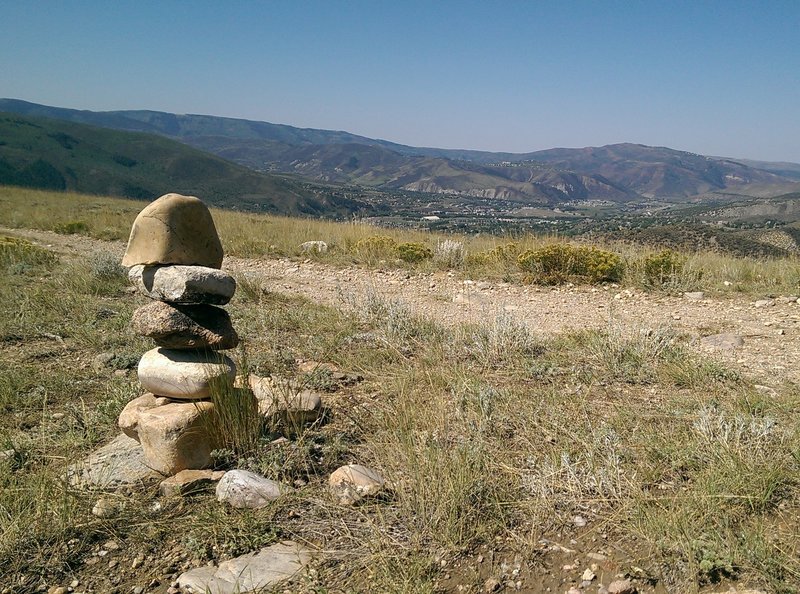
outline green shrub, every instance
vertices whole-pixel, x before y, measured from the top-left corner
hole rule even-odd
[[[432,250],[420,243],[407,242],[397,245],[396,249],[399,258],[405,262],[414,263],[420,262],[424,260],[432,258],[433,254]]]
[[[83,221],[70,221],[55,226],[54,231],[60,234],[88,234],[89,230],[89,225]]]
[[[659,286],[672,283],[682,274],[687,258],[672,250],[667,249],[658,253],[647,256],[643,262],[643,270],[645,278],[645,282],[650,285]]]
[[[519,267],[528,274],[533,282],[544,284],[559,284],[569,281],[596,283],[619,280],[623,270],[622,259],[616,254],[593,247],[575,246],[569,244],[557,243],[533,250],[528,250],[518,256],[517,261]]]
[[[397,246],[396,240],[388,236],[375,235],[367,237],[358,241],[355,245],[354,251],[359,256],[368,260],[385,258],[394,256]]]

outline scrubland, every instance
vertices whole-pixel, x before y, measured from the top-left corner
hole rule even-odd
[[[630,576],[642,592],[725,591],[730,583],[789,594],[800,582],[800,389],[788,381],[768,394],[756,387],[764,378],[748,376],[692,349],[683,336],[668,329],[630,334],[614,327],[541,336],[503,313],[480,324],[442,325],[379,295],[347,299],[337,308],[263,290],[250,278],[242,278],[229,310],[243,342],[235,357],[241,366],[260,374],[292,379],[324,393],[326,415],[313,425],[262,426],[243,415],[230,415],[230,448],[217,453],[220,468],[247,468],[296,487],[292,494],[259,511],[225,509],[208,494],[166,502],[154,487],[108,495],[122,502],[118,516],[104,520],[89,513],[98,495],[74,489],[65,481],[65,468],[117,434],[116,418],[126,402],[139,395],[134,366],[149,344],[131,333],[128,320],[145,298],[127,292],[125,272],[111,253],[88,253],[78,260],[11,236],[0,240],[0,522],[0,574],[9,593],[80,580],[80,588],[164,591],[176,570],[247,552],[285,537],[310,544],[324,552],[313,571],[290,589],[309,592],[398,592],[481,591],[487,578],[495,576],[506,591],[565,591],[577,581],[590,553],[604,556],[599,573]],[[443,268],[466,278],[501,278],[508,282],[613,283],[650,291],[706,291],[713,295],[798,292],[800,265],[796,260],[747,260],[711,253],[677,253],[630,245],[553,247],[554,237],[433,236],[429,233],[381,229],[357,222],[347,224],[212,211],[227,253],[245,258],[298,257],[366,267],[403,267],[411,274]],[[141,202],[0,188],[0,225],[124,241]],[[340,463],[363,463],[379,470],[392,486],[382,498],[341,508],[325,493],[326,478]],[[99,546],[110,539],[122,544],[118,566],[92,562]],[[299,245],[308,240],[326,240],[329,251],[301,253]],[[563,559],[581,559],[576,576],[563,569]],[[146,561],[128,569],[140,554]]]

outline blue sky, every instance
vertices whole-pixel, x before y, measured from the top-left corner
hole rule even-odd
[[[144,109],[241,117],[306,127],[344,130],[412,145],[516,151],[635,142],[716,155],[800,162],[800,1],[584,1],[476,2],[434,1],[195,1],[72,1],[0,0],[0,95],[58,106],[95,110]]]

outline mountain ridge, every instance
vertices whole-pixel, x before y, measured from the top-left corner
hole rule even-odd
[[[606,200],[624,202],[645,199],[687,199],[712,192],[733,190],[746,194],[748,185],[775,186],[777,191],[800,178],[800,164],[757,162],[761,167],[752,166],[735,159],[710,157],[690,152],[633,143],[620,143],[599,147],[557,148],[521,153],[415,147],[340,131],[324,130],[234,118],[140,110],[98,112],[52,107],[14,99],[0,99],[0,108],[118,129],[142,131],[162,135],[262,172],[295,174],[318,182],[354,184],[386,190],[406,190],[512,200],[534,204],[553,204],[573,200]]]
[[[0,184],[82,192],[152,200],[167,191],[198,195],[216,206],[285,214],[318,216],[340,214],[345,215],[358,210],[369,210],[368,205],[334,196],[293,179],[260,173],[162,136],[146,133],[115,130],[67,121],[0,112]]]

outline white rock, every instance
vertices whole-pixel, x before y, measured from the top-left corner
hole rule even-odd
[[[109,518],[115,516],[121,510],[121,505],[117,502],[109,498],[102,498],[97,500],[90,512],[97,517],[102,518]]]
[[[136,265],[129,270],[129,280],[141,293],[153,299],[166,302],[184,304],[199,303],[219,305],[228,303],[235,292],[236,284],[234,277],[218,269],[200,266],[164,265]]]
[[[764,299],[762,300],[758,300],[753,303],[754,307],[758,308],[771,307],[775,305],[775,301],[772,299]]]
[[[227,356],[206,351],[177,350],[158,347],[145,353],[140,360],[138,367],[138,379],[144,388],[157,396],[164,396],[177,399],[201,399],[210,397],[210,382],[227,377],[231,383],[235,380],[236,368],[234,362]]]
[[[218,501],[228,503],[234,507],[255,509],[263,507],[291,489],[287,486],[251,472],[237,469],[226,472],[215,488]]]
[[[322,400],[320,394],[309,390],[302,389],[291,382],[277,381],[269,377],[261,377],[251,374],[248,378],[248,383],[258,402],[259,412],[270,421],[281,421],[293,424],[303,424],[315,421],[320,415],[322,411]]]
[[[251,553],[220,563],[218,567],[206,566],[188,571],[178,577],[178,586],[192,593],[215,594],[242,594],[256,590],[261,591],[293,577],[305,567],[314,556],[313,552],[291,541],[285,541],[267,547],[256,553]]]
[[[339,468],[330,475],[329,486],[331,492],[339,501],[343,505],[350,505],[365,497],[374,496],[384,488],[385,480],[377,471],[361,465],[349,464]]]
[[[684,292],[683,297],[689,300],[703,300],[705,297],[705,293],[701,291],[697,291],[695,292]]]
[[[313,252],[322,253],[326,253],[328,250],[328,245],[326,242],[317,240],[319,241],[306,241],[300,245],[300,250],[305,253]]]

